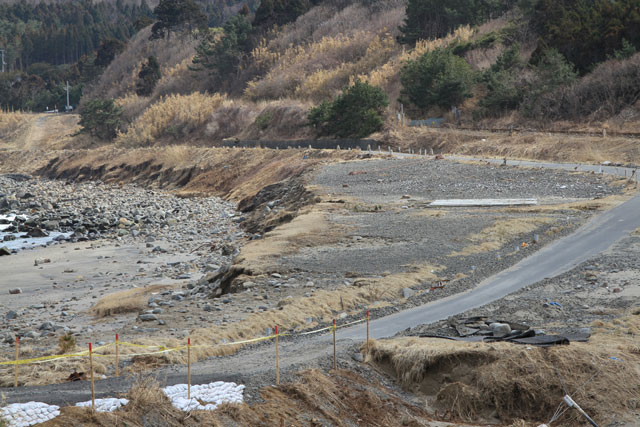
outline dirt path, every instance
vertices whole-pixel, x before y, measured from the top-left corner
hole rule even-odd
[[[71,139],[71,135],[75,133],[78,129],[79,116],[75,114],[34,114],[27,130],[12,144],[8,148],[23,150],[27,151],[36,150],[58,149]]]

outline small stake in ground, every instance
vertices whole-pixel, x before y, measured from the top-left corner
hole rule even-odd
[[[95,411],[95,393],[94,372],[93,366],[92,351],[92,343],[89,343],[89,353],[90,367],[91,389],[91,391],[92,411]]]
[[[366,346],[367,354],[369,351],[369,318],[370,320],[369,310],[367,310],[366,313]]]
[[[190,337],[188,338],[187,349],[187,354],[188,370],[187,374],[188,378],[187,377],[188,391],[188,399],[191,399],[190,394],[191,374],[191,365],[190,350],[191,344]]]
[[[275,328],[275,340],[276,360],[276,385],[279,385],[279,338],[278,325],[276,325]]]
[[[117,378],[119,375],[119,336],[117,333],[115,336],[115,374]]]
[[[597,425],[594,420],[589,417],[585,412],[569,395],[565,395],[563,399],[567,405],[571,408],[575,408],[589,423],[590,424],[595,427],[598,427],[598,423]]]
[[[332,327],[333,333],[333,356],[334,354],[333,363],[333,369],[336,370],[337,368],[336,349],[336,321],[337,320],[333,319],[333,329]]]
[[[15,378],[14,385],[17,389],[18,385],[18,370],[19,350],[19,342],[20,344],[19,336],[16,336],[16,351],[15,360],[16,362],[14,371],[15,375]]]

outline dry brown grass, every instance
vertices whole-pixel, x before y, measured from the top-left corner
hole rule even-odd
[[[470,343],[412,337],[378,341],[372,344],[366,358],[394,376],[408,389],[426,396],[436,409],[455,419],[478,422],[494,411],[503,423],[523,419],[538,422],[547,422],[561,402],[564,386],[577,403],[599,423],[606,424],[614,415],[619,418],[632,414],[640,401],[640,355],[633,350],[637,347],[637,331],[640,324],[640,317],[636,315],[620,319],[621,325],[603,325],[596,328],[589,342],[549,348],[534,348],[504,343]],[[559,425],[582,425],[582,418],[573,411],[569,411],[559,419]]]
[[[169,285],[149,285],[141,288],[134,288],[123,291],[117,292],[103,296],[95,305],[91,310],[96,317],[105,317],[123,313],[136,312],[142,312],[147,306],[147,301],[149,297],[173,287]]]
[[[203,328],[194,330],[191,335],[192,342],[216,344],[224,340],[230,342],[262,336],[264,332],[265,325],[278,325],[283,332],[301,328],[306,329],[316,324],[306,324],[306,319],[310,317],[320,319],[324,322],[331,322],[335,312],[355,313],[360,311],[363,306],[369,307],[381,302],[400,300],[400,289],[410,287],[426,281],[435,281],[439,278],[435,275],[440,268],[427,265],[409,267],[407,272],[390,275],[384,278],[355,280],[355,286],[342,286],[332,290],[322,290],[314,292],[311,296],[290,298],[282,310],[275,309],[260,313],[251,314],[243,320],[232,324],[214,328]],[[198,358],[217,355],[230,354],[238,350],[237,346],[196,348],[192,353]]]
[[[221,404],[215,412],[195,411],[185,413],[173,408],[154,380],[142,376],[125,396],[131,402],[114,413],[93,413],[87,408],[66,407],[61,410],[62,414],[45,425],[49,427],[86,426],[124,426],[139,427],[152,425],[172,427],[177,426],[288,426],[309,425],[309,419],[313,420],[311,425],[365,425],[374,427],[391,426],[408,426],[415,427],[427,424],[431,419],[422,408],[405,400],[396,392],[350,371],[333,371],[329,375],[313,369],[298,374],[295,381],[276,387],[265,387],[260,390],[260,401],[251,405],[245,404]]]
[[[135,120],[126,132],[118,135],[117,143],[133,147],[152,144],[162,137],[171,136],[176,139],[182,139],[198,128],[204,125],[210,116],[224,101],[225,97],[219,94],[209,95],[196,92],[189,95],[171,95],[164,98],[147,108],[142,115]]]
[[[324,163],[354,159],[358,155],[358,151],[304,150],[235,149],[229,148],[203,148],[184,145],[169,145],[171,146],[130,149],[109,146],[91,150],[68,151],[44,154],[40,153],[10,152],[0,159],[0,170],[34,173],[37,167],[50,162],[38,172],[50,178],[87,180],[85,179],[99,179],[105,182],[133,182],[151,187],[161,187],[166,190],[173,190],[182,195],[199,195],[218,196],[237,201],[256,194],[263,187],[291,177],[299,176],[304,172]]]
[[[627,201],[634,196],[638,192],[634,185],[630,185],[625,187],[623,194],[613,195],[598,199],[574,201],[576,202],[518,207],[510,207],[499,210],[507,213],[530,214],[538,213],[545,214],[550,214],[568,211],[605,211],[613,208]]]
[[[492,225],[483,229],[479,232],[468,237],[472,243],[461,250],[456,252],[452,252],[449,256],[466,256],[500,249],[502,246],[520,235],[531,233],[543,225],[554,223],[558,219],[551,217],[539,217],[534,217],[499,219]]]
[[[25,113],[19,112],[7,112],[0,110],[0,142],[5,143],[12,139],[15,135],[26,122],[30,120],[30,115]]]
[[[198,80],[184,66],[185,61],[190,61],[194,54],[198,41],[190,37],[172,37],[170,41],[164,40],[149,41],[150,26],[138,32],[128,43],[125,50],[117,56],[100,77],[97,83],[86,91],[83,101],[97,97],[117,99],[135,92],[135,86],[142,63],[151,55],[155,55],[161,68],[161,73],[168,76],[161,80],[156,88],[156,92],[148,100],[154,100],[167,93],[167,87],[172,84],[171,93],[183,93],[191,90],[204,89],[204,87],[194,86],[195,83],[204,84],[203,79]],[[180,76],[177,75],[176,70],[180,70]]]
[[[268,68],[268,73],[248,83],[244,95],[250,99],[277,99],[283,97],[317,101],[332,97],[348,84],[352,84],[356,78],[367,81],[371,84],[382,87],[394,98],[399,92],[399,73],[404,63],[436,48],[445,46],[456,40],[467,41],[475,33],[468,27],[463,27],[446,37],[437,40],[419,41],[414,49],[404,50],[395,40],[395,34],[386,31],[385,26],[374,29],[339,32],[308,42],[293,43],[281,52],[275,43],[263,44],[252,53],[254,62],[264,68]]]
[[[433,148],[436,152],[500,158],[554,161],[559,162],[596,163],[607,161],[635,164],[640,156],[640,148],[635,139],[612,136],[606,138],[585,136],[549,134],[544,132],[515,134],[511,137],[507,134],[451,129],[433,129],[421,127],[391,127],[378,137],[385,143],[405,148],[410,146],[417,150],[421,148]]]
[[[88,358],[69,358],[41,364],[20,365],[19,370],[19,386],[31,386],[47,384],[52,384],[64,382],[72,372],[89,372],[89,362]],[[0,369],[0,387],[13,387],[14,383],[14,366],[2,366]],[[20,351],[20,359],[25,359],[31,357],[38,357],[50,355],[56,355],[58,352],[58,348],[42,353],[40,349],[36,350],[21,346]],[[107,373],[109,362],[104,359],[96,357],[93,362],[94,371],[98,378]]]

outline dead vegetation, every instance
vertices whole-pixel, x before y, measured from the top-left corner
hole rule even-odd
[[[453,252],[448,256],[466,256],[500,249],[502,246],[520,235],[531,233],[543,225],[555,223],[558,219],[551,217],[534,216],[532,217],[501,219],[496,221],[490,226],[483,229],[480,232],[467,237],[471,244],[459,251]]]
[[[637,338],[640,326],[640,317],[636,314],[621,318],[613,323],[596,322],[590,342],[544,348],[532,347],[503,343],[471,343],[434,339],[410,337],[377,341],[370,346],[366,359],[395,377],[406,388],[426,398],[428,406],[448,419],[479,423],[495,416],[505,423],[521,419],[537,422],[548,422],[561,403],[564,394],[569,393],[596,422],[606,424],[615,416],[619,419],[636,411],[640,402],[640,356],[637,352]],[[581,415],[570,409],[559,418],[560,425],[582,425]]]
[[[0,141],[4,143],[8,142],[11,139],[19,132],[22,127],[30,118],[28,114],[20,112],[7,112],[0,110]]]
[[[204,125],[215,109],[223,103],[225,96],[216,94],[211,96],[195,92],[189,95],[171,95],[161,99],[146,109],[128,128],[126,132],[119,135],[116,142],[130,147],[149,146],[164,137],[172,137],[175,141],[186,137],[194,131]],[[130,97],[134,101],[137,97]],[[128,105],[135,102],[131,101]]]
[[[47,384],[54,384],[64,382],[69,377],[70,373],[77,372],[89,372],[89,360],[86,358],[64,358],[41,364],[20,365],[19,369],[18,386],[33,386]],[[32,358],[46,356],[53,356],[59,354],[59,348],[53,348],[43,354],[41,349],[35,350],[29,346],[20,346],[20,359]],[[9,365],[0,367],[0,387],[14,387],[14,367]],[[107,373],[110,362],[104,359],[94,358],[93,365],[96,377],[100,378]],[[88,350],[86,348],[77,350]]]
[[[286,150],[216,148],[201,148],[184,145],[130,149],[109,147],[85,151],[69,151],[49,154],[49,163],[37,170],[31,169],[24,152],[11,153],[4,163],[0,158],[0,170],[22,171],[28,173],[35,173],[54,179],[89,180],[100,180],[104,182],[126,182],[174,191],[185,196],[197,195],[218,196],[235,202],[254,195],[263,187],[291,177],[296,177],[322,163],[353,159],[359,154],[355,151],[303,150],[294,149]],[[36,159],[41,165],[46,159],[41,153]]]
[[[142,63],[151,55],[156,57],[161,68],[161,74],[166,77],[160,81],[151,97],[144,98],[148,104],[168,94],[184,94],[206,89],[202,86],[203,80],[197,78],[186,68],[185,59],[190,62],[199,40],[186,36],[172,37],[170,44],[165,40],[158,40],[150,41],[151,28],[150,26],[141,30],[128,42],[125,50],[117,56],[102,74],[97,83],[88,89],[83,99],[108,98],[116,99],[135,93],[135,86]],[[180,69],[180,76],[175,72]]]
[[[392,126],[378,136],[381,141],[392,146],[398,146],[406,149],[411,146],[414,150],[431,149],[437,152],[483,157],[491,157],[562,162],[597,163],[608,161],[635,164],[640,156],[640,148],[633,138],[610,136],[604,138],[595,136],[551,134],[542,131],[537,132],[515,133],[511,136],[507,133],[493,133],[486,131],[479,131],[448,129],[432,129],[424,127],[400,127]]]
[[[97,317],[105,317],[123,313],[136,312],[142,312],[147,306],[148,298],[152,295],[157,294],[168,289],[172,288],[172,286],[166,285],[150,285],[142,288],[134,288],[106,295],[99,300],[92,309],[93,314]]]
[[[133,427],[152,425],[175,426],[220,426],[237,425],[270,426],[325,425],[345,426],[357,424],[371,426],[415,426],[428,425],[430,418],[422,408],[408,403],[393,391],[351,372],[339,370],[326,374],[315,369],[299,373],[297,381],[276,387],[265,387],[260,391],[261,401],[255,404],[223,404],[214,412],[196,411],[186,413],[174,408],[155,382],[148,378],[141,377],[133,388],[124,396],[130,400],[129,404],[114,413],[93,413],[87,408],[66,407],[61,410],[62,414],[44,425],[48,427],[87,426],[129,426]]]

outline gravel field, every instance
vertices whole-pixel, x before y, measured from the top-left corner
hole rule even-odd
[[[570,173],[548,169],[533,169],[461,163],[444,160],[418,159],[394,159],[390,160],[374,160],[363,162],[348,162],[332,165],[321,170],[313,183],[325,187],[329,191],[355,197],[369,204],[398,202],[398,195],[408,194],[418,200],[450,199],[455,198],[564,198],[569,199],[602,197],[616,192],[607,186],[608,178],[595,174]]]

